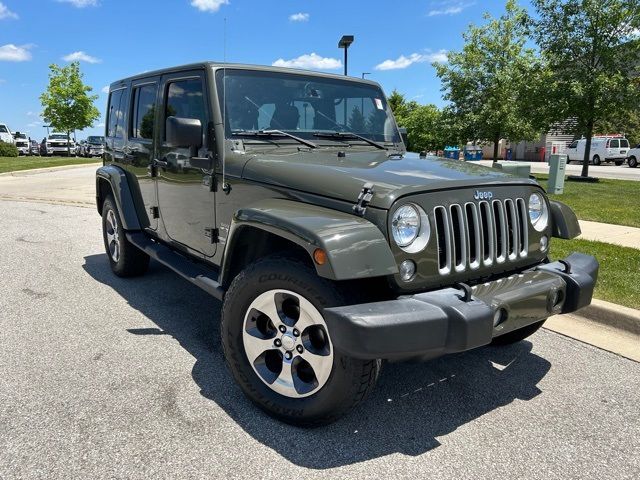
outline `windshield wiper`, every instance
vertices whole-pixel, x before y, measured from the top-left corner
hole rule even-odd
[[[232,132],[232,135],[257,136],[272,136],[276,135],[280,136],[284,136],[292,139],[311,148],[318,148],[317,144],[294,135],[285,131],[274,129],[270,129],[268,130],[248,130],[236,131]]]
[[[358,139],[367,143],[379,149],[387,150],[385,146],[377,142],[352,132],[343,132],[335,131],[333,132],[316,132],[313,134],[315,137],[326,138],[347,139],[349,138],[354,139]]]

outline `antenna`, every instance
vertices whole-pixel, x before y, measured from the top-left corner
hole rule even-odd
[[[226,60],[226,52],[227,20],[225,16],[224,20],[223,35],[223,88],[222,115],[223,125],[222,123],[223,138],[222,147],[223,145],[222,158],[222,190],[228,194],[230,190],[225,180],[226,174]]]

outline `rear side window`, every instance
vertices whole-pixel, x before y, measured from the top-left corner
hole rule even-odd
[[[157,88],[156,84],[140,86],[134,90],[134,94],[132,125],[131,134],[133,138],[152,139],[153,137],[155,111],[155,107]]]
[[[123,137],[124,129],[124,107],[122,99],[125,90],[121,89],[111,93],[108,108],[108,116],[107,121],[108,123],[107,136],[112,137]]]
[[[187,118],[199,119],[204,127],[206,124],[205,105],[204,100],[202,80],[198,77],[193,79],[181,80],[169,84],[167,92],[167,99],[164,119],[166,125],[166,119],[171,116]]]

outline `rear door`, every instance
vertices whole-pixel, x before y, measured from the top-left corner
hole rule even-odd
[[[190,149],[170,147],[166,142],[166,119],[171,116],[199,119],[203,127],[203,135],[202,146],[198,152],[198,157],[204,157],[213,152],[208,152],[205,147],[208,143],[207,134],[207,126],[211,116],[207,94],[206,78],[202,69],[166,75],[162,77],[160,86],[162,94],[161,115],[158,125],[159,131],[157,161],[157,187],[160,215],[168,236],[173,241],[209,257],[213,256],[216,250],[215,237],[215,198],[211,188],[211,172],[190,166]]]
[[[128,171],[135,176],[149,221],[149,228],[156,230],[158,223],[158,217],[155,210],[158,205],[155,178],[151,176],[153,171],[152,162],[155,157],[157,141],[155,129],[160,77],[153,77],[132,82],[131,89],[131,104],[129,114],[130,120],[129,124],[128,141],[123,151]]]
[[[125,165],[123,149],[125,144],[125,136],[126,108],[128,104],[128,90],[125,86],[111,91],[109,98],[107,117],[107,136],[105,140],[105,161],[119,163]]]

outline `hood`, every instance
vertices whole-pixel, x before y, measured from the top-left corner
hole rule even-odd
[[[297,152],[289,154],[255,155],[245,164],[242,176],[246,179],[334,198],[355,203],[365,183],[373,183],[374,195],[369,205],[388,210],[397,199],[410,194],[444,189],[509,184],[536,184],[532,180],[520,178],[497,170],[468,162],[433,157],[421,158],[415,153],[408,153],[402,157],[388,157],[388,152],[360,152],[348,153],[343,157],[338,157],[336,151],[326,151]]]

